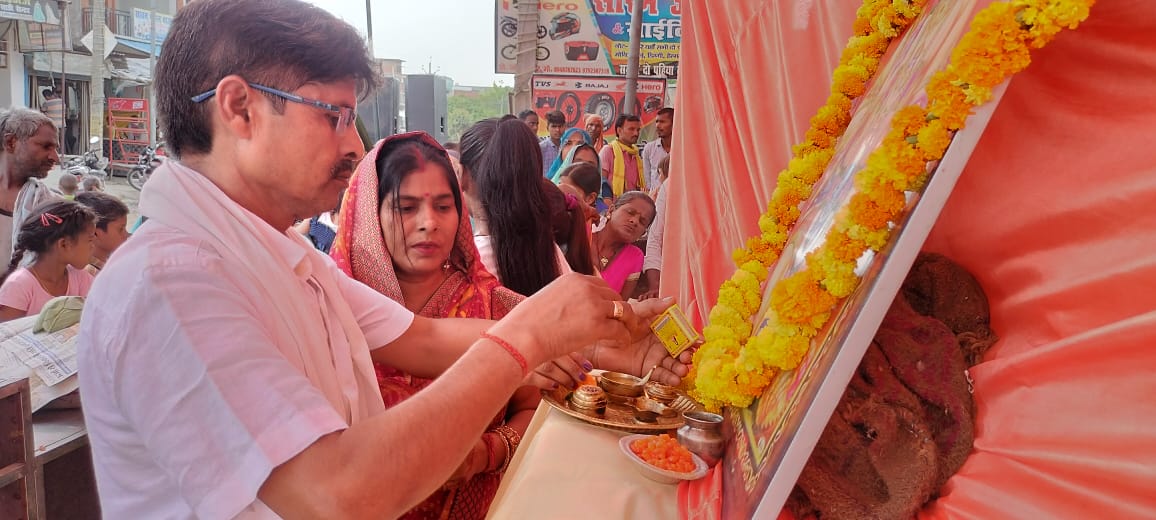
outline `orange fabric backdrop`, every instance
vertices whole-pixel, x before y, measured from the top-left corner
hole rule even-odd
[[[1076,31],[1063,34],[1039,53],[1028,71],[1015,77],[930,237],[926,248],[949,255],[977,274],[992,303],[993,328],[1002,336],[984,363],[972,369],[978,410],[975,449],[962,469],[946,486],[946,495],[925,513],[930,517],[1135,518],[1156,516],[1156,325],[1156,76],[1156,2],[1145,0],[1099,0],[1089,20]]]
[[[1088,22],[1036,54],[1033,66],[1014,79],[925,247],[956,259],[976,274],[988,292],[999,342],[972,374],[976,383],[977,435],[972,456],[923,516],[965,518],[1152,517],[1156,511],[1156,347],[1156,128],[1156,3],[1149,0],[1099,0]],[[700,320],[716,297],[719,284],[733,270],[728,253],[756,230],[756,218],[807,119],[825,96],[828,80],[858,2],[685,1],[678,113],[662,292],[679,295],[688,311]],[[793,9],[813,3],[807,31],[793,30]]]

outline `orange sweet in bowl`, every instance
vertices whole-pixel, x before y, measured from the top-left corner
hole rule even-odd
[[[635,468],[645,477],[656,482],[671,484],[686,480],[698,480],[707,474],[708,468],[703,460],[692,453],[667,434],[655,436],[636,434],[621,438],[619,444],[622,451],[634,464]]]
[[[662,434],[657,436],[635,440],[630,445],[632,451],[647,463],[664,470],[679,473],[689,473],[697,468],[690,451],[681,445],[667,434]]]

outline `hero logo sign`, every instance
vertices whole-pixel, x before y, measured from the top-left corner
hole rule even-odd
[[[560,10],[573,12],[579,10],[579,5],[575,3],[547,2],[540,2],[539,5],[540,9],[550,11]]]

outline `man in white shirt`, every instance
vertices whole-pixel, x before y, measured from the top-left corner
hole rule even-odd
[[[11,107],[0,111],[0,265],[7,267],[20,225],[35,206],[54,197],[50,189],[39,180],[47,176],[52,167],[59,162],[59,142],[57,128],[45,114],[22,107]]]
[[[658,164],[664,158],[669,156],[673,131],[674,119],[674,108],[667,107],[659,110],[655,120],[655,128],[658,139],[649,142],[643,147],[642,155],[648,187],[656,187],[660,185],[658,170]]]
[[[687,369],[640,332],[646,319],[665,306],[638,307],[638,315],[598,279],[571,274],[550,285],[499,322],[423,318],[345,275],[291,228],[293,222],[333,208],[365,150],[354,128],[357,98],[376,78],[368,53],[358,32],[325,11],[297,0],[197,0],[176,16],[156,71],[157,99],[168,147],[177,159],[157,169],[141,194],[141,211],[150,220],[115,254],[89,294],[78,346],[81,391],[103,514],[110,518],[392,518],[400,515],[442,485],[462,461],[494,415],[535,369],[578,378],[590,367],[567,364],[557,358],[597,341],[642,339],[629,348],[596,350],[607,367],[633,371],[662,359],[663,379],[676,381]],[[420,377],[439,377],[432,385],[400,405],[384,411],[371,362],[380,361]]]

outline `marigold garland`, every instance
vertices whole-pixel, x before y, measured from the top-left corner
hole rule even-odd
[[[921,13],[927,0],[866,0],[857,12],[853,34],[833,75],[831,96],[819,110],[785,170],[780,175],[768,209],[759,219],[760,233],[734,254],[739,270],[720,288],[719,299],[704,330],[705,344],[696,352],[693,395],[711,410],[725,405],[745,407],[767,387],[779,371],[794,369],[801,362],[817,333],[826,325],[838,302],[853,292],[860,282],[854,271],[857,261],[868,249],[878,251],[890,238],[889,223],[898,219],[906,205],[905,192],[921,190],[928,178],[927,164],[940,159],[974,108],[987,102],[998,85],[1030,64],[1030,49],[1043,47],[1065,28],[1073,29],[1086,18],[1095,0],[1013,0],[993,3],[979,13],[953,52],[948,67],[932,76],[927,86],[927,107],[907,106],[893,116],[891,130],[854,179],[855,194],[836,219],[822,246],[807,256],[805,269],[777,283],[771,291],[769,322],[752,338],[752,319],[759,307],[763,284],[778,259],[806,201],[834,153],[834,145],[849,125],[853,100],[863,94],[890,42],[901,34]]]

